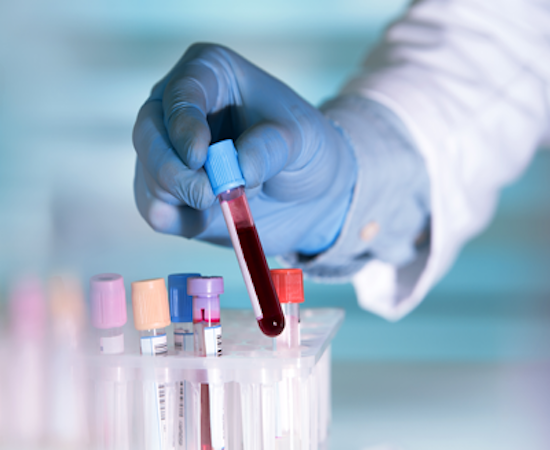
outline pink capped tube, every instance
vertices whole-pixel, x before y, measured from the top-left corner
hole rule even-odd
[[[36,277],[30,276],[18,280],[11,293],[10,310],[10,314],[13,336],[19,339],[24,340],[41,341],[44,337],[46,332],[47,316],[46,302],[45,297],[40,280]]]
[[[119,354],[124,353],[124,338],[123,327],[127,321],[126,298],[125,288],[123,279],[121,275],[112,273],[106,273],[93,276],[90,280],[90,296],[92,325],[97,331],[99,352],[102,354]]]
[[[47,397],[48,385],[44,373],[48,367],[48,353],[45,341],[47,329],[47,312],[45,295],[40,280],[33,276],[18,279],[12,289],[9,304],[9,315],[11,330],[7,347],[10,351],[9,360],[3,361],[0,370],[1,379],[5,386],[1,386],[0,404],[3,415],[2,419],[6,420],[5,428],[1,430],[0,435],[12,444],[11,448],[40,448],[46,431],[45,418],[47,411]]]
[[[250,210],[244,188],[245,182],[238,164],[237,153],[232,140],[226,140],[210,145],[206,162],[204,166],[212,186],[214,193],[218,198],[243,277],[259,327],[264,334],[270,337],[276,337],[283,331],[285,324],[284,316],[273,283],[265,255]]]

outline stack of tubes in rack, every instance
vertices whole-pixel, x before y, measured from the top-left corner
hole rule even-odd
[[[110,375],[90,387],[80,361],[82,356],[91,352],[102,355],[120,355],[125,353],[124,328],[127,320],[125,287],[122,277],[116,274],[99,274],[90,280],[89,315],[82,286],[76,276],[51,277],[45,289],[40,279],[31,276],[19,279],[12,286],[9,297],[6,332],[0,341],[0,357],[9,356],[10,364],[0,366],[0,448],[90,448],[120,450],[131,449],[132,415],[127,406],[135,392],[128,392],[129,387]],[[142,357],[162,357],[168,354],[167,327],[173,324],[174,349],[175,353],[205,357],[223,357],[223,351],[219,296],[224,290],[222,277],[203,277],[196,273],[169,275],[167,288],[163,278],[133,282],[131,295],[135,328],[140,332],[139,345]],[[194,393],[187,382],[151,382],[142,382],[143,417],[139,420],[143,427],[143,448],[148,450],[183,449],[224,450],[223,386],[202,384],[198,396],[199,411],[184,401]],[[299,330],[299,304],[303,299],[301,271],[294,269],[272,270],[273,282],[280,298],[291,297],[283,279],[288,272],[298,277],[298,300],[281,303],[287,326],[273,342],[279,348],[296,348],[300,345]],[[184,419],[189,415],[197,416],[194,421]],[[191,421],[196,424],[196,430],[189,429]]]

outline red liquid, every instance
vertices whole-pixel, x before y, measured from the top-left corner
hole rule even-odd
[[[212,450],[211,434],[210,419],[210,406],[209,389],[208,384],[200,384],[201,403],[200,422],[201,446],[201,450]]]
[[[259,327],[264,334],[270,337],[276,337],[282,332],[285,326],[284,317],[271,277],[269,269],[257,232],[256,226],[237,228],[237,232],[241,247],[258,299],[264,317],[258,321]]]

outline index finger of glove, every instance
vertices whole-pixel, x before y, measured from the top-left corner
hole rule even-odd
[[[197,209],[203,210],[211,206],[215,199],[211,186],[204,170],[192,170],[183,163],[173,149],[164,126],[162,106],[160,100],[149,100],[140,109],[133,134],[133,142],[139,159],[148,173],[161,188],[183,203]]]
[[[207,155],[208,147],[212,140],[212,135],[207,120],[207,115],[217,111],[228,105],[218,104],[219,93],[224,89],[223,84],[223,62],[225,58],[222,49],[216,46],[198,45],[191,47],[171,75],[165,87],[162,99],[165,123],[171,143],[183,162],[192,169],[197,169],[203,166]],[[227,99],[231,96],[221,96]]]

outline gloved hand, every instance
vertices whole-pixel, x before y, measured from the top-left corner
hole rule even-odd
[[[209,144],[229,138],[235,142],[251,208],[266,254],[271,255],[293,252],[309,255],[321,252],[331,245],[338,235],[350,204],[357,171],[353,150],[342,132],[319,111],[282,83],[227,48],[215,45],[198,44],[191,46],[173,69],[153,89],[149,98],[140,110],[134,130],[133,139],[138,156],[134,189],[138,209],[146,221],[157,231],[198,239],[230,246],[228,232],[203,167]]]

